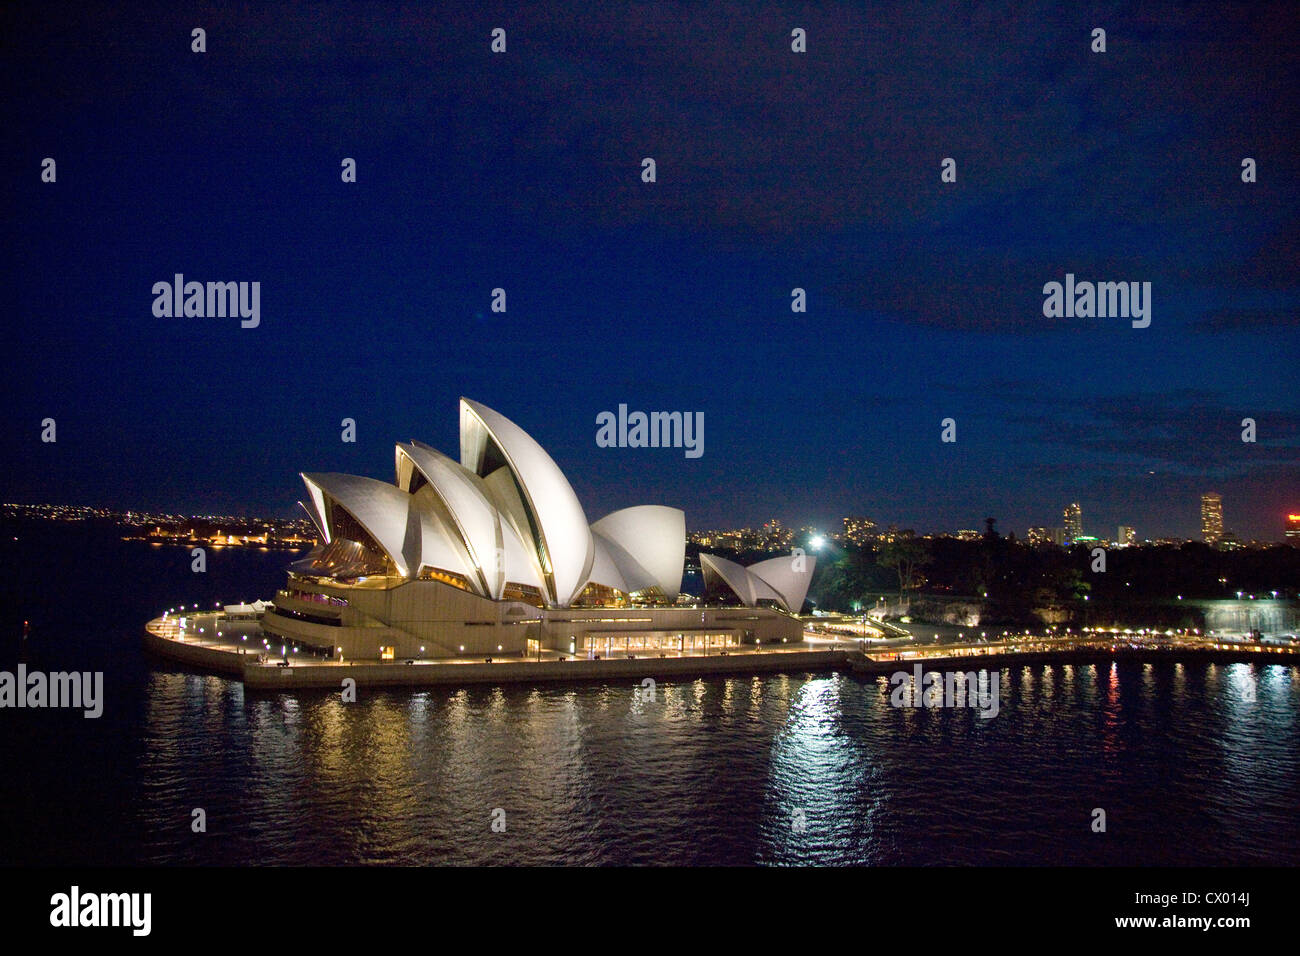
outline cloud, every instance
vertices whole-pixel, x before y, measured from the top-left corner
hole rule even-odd
[[[982,416],[1003,422],[1024,434],[1024,440],[1068,454],[1067,461],[1042,460],[1036,466],[1044,475],[1072,469],[1117,474],[1171,473],[1212,479],[1264,472],[1279,466],[1300,467],[1300,413],[1275,409],[1244,411],[1230,402],[1226,394],[1208,389],[1180,389],[1162,393],[1136,392],[1095,395],[1065,394],[1050,380],[1006,380],[983,386],[947,386],[946,392],[980,400]],[[1256,419],[1259,437],[1256,443],[1241,442],[1241,420],[1247,416]]]
[[[1196,331],[1215,332],[1269,331],[1281,328],[1294,330],[1300,323],[1300,311],[1295,308],[1263,309],[1234,309],[1229,308],[1212,310],[1191,325]]]

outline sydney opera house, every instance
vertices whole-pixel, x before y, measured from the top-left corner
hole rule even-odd
[[[591,523],[563,473],[541,446],[511,420],[476,402],[460,400],[460,462],[416,441],[396,446],[394,483],[344,474],[302,474],[309,495],[303,505],[318,528],[322,544],[289,568],[287,584],[261,619],[264,630],[340,658],[394,660],[495,656],[707,653],[746,643],[799,642],[803,628],[798,618],[814,568],[811,556],[779,557],[748,567],[710,555],[700,555],[706,593],[700,603],[679,601],[685,554],[685,515],[680,509],[645,504],[618,510]]]

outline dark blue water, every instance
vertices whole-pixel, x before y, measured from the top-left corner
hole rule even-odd
[[[972,711],[895,709],[884,681],[828,673],[659,683],[655,702],[637,701],[631,684],[362,693],[358,704],[343,705],[336,694],[246,694],[240,684],[147,661],[138,647],[143,620],[176,602],[268,598],[281,581],[286,554],[210,552],[208,575],[193,575],[185,551],[119,542],[109,535],[47,530],[0,543],[0,621],[5,670],[15,665],[17,621],[32,618],[31,668],[106,670],[106,711],[99,721],[68,712],[0,710],[0,862],[196,863],[1069,864],[1300,864],[1300,670],[1274,665],[1144,664],[1018,667],[1002,673],[999,716],[985,721]],[[192,809],[206,811],[207,833],[191,832]],[[1108,815],[1105,834],[1089,829],[1094,807]],[[497,809],[504,811],[505,833],[490,827]]]

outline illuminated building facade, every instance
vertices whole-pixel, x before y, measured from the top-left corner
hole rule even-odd
[[[289,568],[287,584],[261,619],[266,631],[350,659],[425,659],[502,655],[693,651],[745,643],[801,640],[800,608],[779,600],[742,600],[734,607],[685,607],[678,605],[686,542],[684,513],[657,504],[621,509],[591,524],[563,473],[541,446],[512,421],[480,403],[461,399],[459,462],[418,441],[396,445],[394,482],[343,474],[303,474],[308,496],[303,504],[324,542]],[[776,578],[780,593],[802,602],[814,561],[809,557],[802,592],[788,575]]]
[[[1063,509],[1064,543],[1071,544],[1083,536],[1083,530],[1081,508],[1079,503],[1075,502],[1068,505]]]
[[[1223,517],[1221,496],[1216,493],[1206,493],[1201,496],[1201,529],[1203,540],[1208,544],[1214,545],[1223,539]]]
[[[878,535],[876,522],[866,516],[850,516],[843,518],[844,534],[845,539],[854,545],[863,546],[872,542]]]
[[[792,543],[794,535],[792,530],[784,527],[779,520],[774,518],[764,524],[762,530],[762,546],[766,551],[788,549]]]

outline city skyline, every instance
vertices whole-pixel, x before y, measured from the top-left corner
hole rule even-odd
[[[1060,525],[1039,525],[1011,526],[995,515],[987,515],[980,521],[943,528],[918,528],[884,518],[877,520],[859,512],[821,521],[789,523],[774,517],[758,522],[727,522],[711,525],[693,523],[687,513],[686,527],[690,537],[707,533],[732,534],[744,531],[769,536],[773,529],[788,538],[796,534],[817,533],[835,540],[846,539],[855,544],[863,544],[893,532],[910,531],[919,536],[970,536],[984,533],[970,526],[993,518],[999,534],[1012,534],[1032,544],[1038,540],[1069,544],[1068,527]],[[1118,523],[1116,536],[1107,534],[1104,526],[1089,526],[1083,516],[1087,513],[1076,501],[1065,507],[1062,519],[1068,519],[1071,508],[1079,507],[1080,540],[1104,540],[1134,543],[1180,540],[1214,543],[1224,539],[1243,544],[1253,542],[1291,544],[1300,534],[1300,516],[1293,511],[1280,516],[1275,536],[1243,537],[1223,521],[1220,495],[1208,493],[1200,495],[1201,515],[1197,533],[1189,535],[1147,530],[1129,523]],[[76,513],[71,520],[80,520],[87,511],[94,517],[133,516],[138,520],[226,522],[232,524],[278,521],[284,524],[311,525],[298,505],[284,514],[246,512],[225,514],[112,507],[61,502],[11,502],[0,502],[2,508]],[[1206,535],[1206,499],[1217,499],[1219,530],[1212,542]]]
[[[1300,504],[1300,19],[1295,2],[810,4],[724,0],[452,4],[331,0],[277,4],[33,4],[1,5],[6,250],[0,280],[6,334],[0,403],[0,738],[0,863],[27,869],[3,909],[17,928],[185,941],[239,903],[204,876],[249,878],[256,939],[377,938],[374,918],[409,922],[437,904],[409,868],[458,867],[488,911],[530,902],[495,885],[513,866],[655,872],[668,888],[680,867],[872,870],[890,908],[1030,940],[1133,928],[1244,929],[1272,922],[1271,868],[1300,864]],[[316,912],[358,884],[360,921]],[[970,885],[986,867],[1003,890],[1001,916]],[[577,892],[578,914],[618,908]]]
[[[190,14],[163,8],[151,19],[109,12],[65,22],[24,8],[9,14],[18,42],[3,66],[14,149],[4,159],[13,222],[23,227],[4,265],[11,362],[2,389],[0,498],[92,502],[132,508],[285,513],[294,506],[299,462],[378,478],[388,440],[421,435],[440,448],[456,440],[445,415],[465,393],[517,412],[598,512],[630,499],[693,503],[691,523],[824,522],[865,509],[919,530],[973,526],[992,514],[1007,528],[1055,524],[1063,503],[1078,500],[1099,525],[1194,537],[1197,495],[1212,486],[1232,502],[1230,523],[1242,538],[1271,536],[1300,493],[1300,401],[1294,391],[1300,160],[1286,131],[1300,126],[1300,106],[1275,91],[1297,75],[1289,47],[1275,38],[1287,6],[1187,7],[1177,15],[1106,11],[1107,51],[1092,51],[1093,12],[1049,9],[954,18],[942,10],[806,10],[806,52],[791,50],[791,14],[767,7],[729,18],[719,10],[510,11],[508,51],[492,52],[487,19],[468,10],[413,11],[385,26],[345,6],[287,10],[275,31],[249,13],[212,14],[205,53],[192,52]],[[599,445],[599,417],[623,406],[703,416],[704,452]],[[1088,308],[1046,309],[1045,287],[1112,280],[1141,286],[1145,327]],[[207,301],[175,309],[176,276],[205,288]],[[229,282],[232,300],[210,313],[213,287]],[[57,422],[57,443],[41,442],[46,419]],[[355,422],[355,443],[340,442],[343,420]]]

